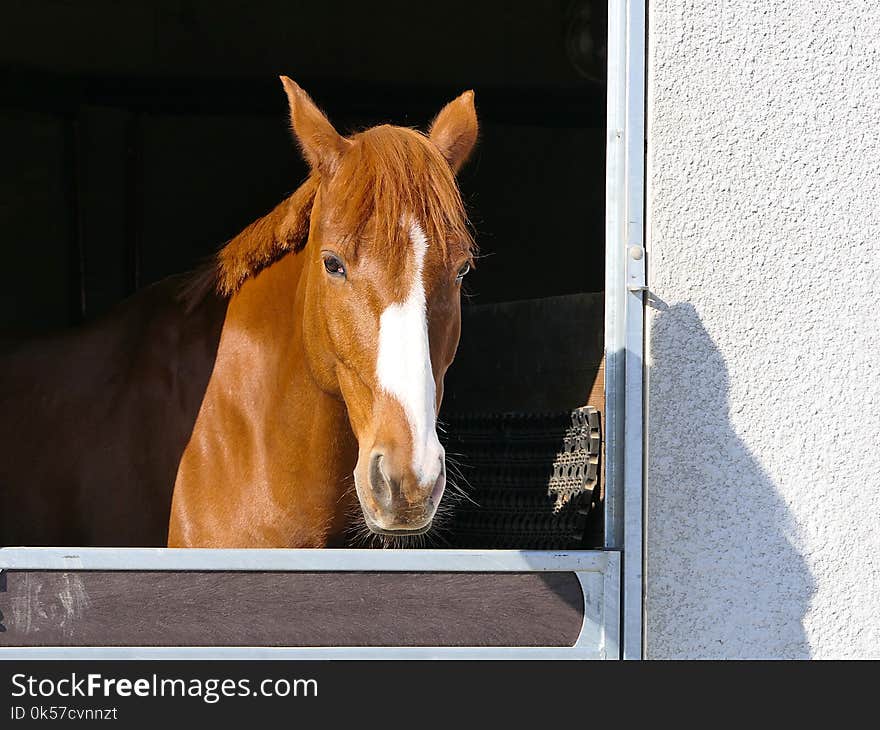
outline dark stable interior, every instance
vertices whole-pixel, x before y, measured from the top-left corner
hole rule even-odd
[[[535,412],[569,410],[589,403],[602,411],[602,290],[604,286],[605,40],[605,2],[554,0],[527,3],[450,1],[440,6],[391,0],[378,4],[263,2],[229,4],[198,0],[98,0],[88,3],[35,1],[4,8],[4,41],[0,48],[0,231],[5,280],[0,292],[0,341],[56,330],[102,314],[136,290],[171,274],[191,270],[236,233],[290,193],[307,173],[289,134],[286,99],[277,75],[288,74],[309,92],[342,133],[384,122],[425,128],[443,104],[473,87],[482,130],[478,147],[460,179],[482,256],[468,281],[462,349],[450,375],[444,412]],[[594,509],[582,546],[601,544],[601,509]]]

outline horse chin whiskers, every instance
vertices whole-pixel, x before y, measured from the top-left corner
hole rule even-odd
[[[443,525],[447,520],[451,508],[444,498],[439,505],[431,522],[418,532],[398,532],[384,531],[378,532],[370,527],[362,509],[358,503],[351,507],[348,531],[350,547],[382,549],[416,549],[448,546],[449,542],[443,535],[445,531]]]

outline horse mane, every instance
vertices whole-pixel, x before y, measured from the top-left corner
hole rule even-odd
[[[352,145],[327,184],[336,199],[345,202],[333,209],[333,222],[348,233],[340,245],[355,246],[368,232],[368,224],[375,224],[369,231],[370,238],[391,246],[409,245],[400,221],[412,215],[424,226],[429,240],[438,243],[445,255],[450,244],[459,245],[469,256],[475,248],[464,206],[451,166],[427,136],[414,129],[383,125],[363,131],[351,137]],[[301,251],[308,239],[311,210],[321,179],[314,171],[297,190],[265,216],[252,223],[230,241],[188,280],[181,298],[190,302],[200,299],[212,290],[224,297],[232,296],[247,280],[289,253]]]

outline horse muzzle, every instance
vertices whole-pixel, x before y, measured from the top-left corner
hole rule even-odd
[[[444,460],[440,458],[437,472],[424,481],[418,480],[411,474],[394,469],[390,460],[380,451],[373,451],[370,456],[369,465],[365,479],[355,479],[359,498],[367,527],[375,534],[390,536],[418,535],[426,533],[430,528],[435,514],[445,489],[446,477]]]

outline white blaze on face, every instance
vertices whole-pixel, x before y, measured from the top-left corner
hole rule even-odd
[[[430,357],[425,293],[423,279],[423,267],[428,245],[424,230],[414,221],[409,224],[409,233],[413,249],[412,281],[408,296],[403,302],[388,306],[380,317],[377,369],[378,384],[398,400],[402,406],[410,426],[413,444],[412,467],[421,485],[433,484],[439,476],[442,451],[436,432],[435,397],[436,392]]]

